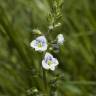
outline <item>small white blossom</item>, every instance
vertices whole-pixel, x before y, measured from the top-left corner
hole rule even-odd
[[[49,28],[51,30],[54,28],[53,25],[50,25]]]
[[[49,69],[53,71],[55,70],[55,68],[59,63],[57,59],[53,57],[50,53],[47,52],[45,55],[44,59],[42,61],[42,67],[47,70],[49,70]]]
[[[36,52],[37,51],[46,51],[47,49],[47,41],[45,37],[46,36],[40,36],[38,37],[30,43],[30,46],[34,48]]]
[[[64,41],[64,37],[63,34],[59,34],[57,37],[57,41],[59,45],[60,43],[62,45]]]

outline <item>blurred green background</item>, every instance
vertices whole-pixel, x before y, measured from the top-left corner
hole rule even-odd
[[[33,28],[37,28],[46,33],[48,26],[47,18],[49,10],[50,10],[49,1],[47,0],[0,0],[0,96],[48,96],[46,95],[42,95],[43,91],[44,87],[43,86],[43,81],[40,74],[42,74],[40,67],[41,66],[42,54],[34,51],[34,49],[30,48],[30,43],[35,37],[32,33]],[[64,20],[62,21],[62,25],[53,32],[50,34],[50,38],[54,38],[60,33],[64,34],[65,40],[64,45],[60,48],[60,52],[56,53],[52,52],[55,57],[59,59],[59,65],[57,69],[53,72],[49,72],[47,75],[47,80],[51,80],[57,76],[57,74],[62,75],[63,75],[63,79],[61,79],[52,87],[51,85],[51,89],[54,94],[51,96],[96,96],[96,0],[64,0],[64,2],[62,12]],[[41,95],[35,94],[36,89]]]

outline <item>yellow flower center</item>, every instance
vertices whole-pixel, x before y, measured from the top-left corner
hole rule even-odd
[[[42,46],[42,44],[40,43],[38,43],[38,47],[41,48]]]
[[[48,60],[48,65],[51,65],[52,63],[52,61]]]

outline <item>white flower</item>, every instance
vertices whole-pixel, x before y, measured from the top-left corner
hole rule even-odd
[[[38,37],[30,43],[30,46],[34,48],[35,48],[36,51],[46,51],[47,49],[47,41],[45,37],[46,36],[40,36]]]
[[[63,34],[59,34],[57,37],[57,41],[59,45],[60,43],[62,45],[64,41],[64,37]]]
[[[57,59],[53,57],[50,53],[47,52],[45,55],[44,59],[42,61],[42,66],[44,69],[49,70],[49,69],[53,71],[54,71],[56,66],[59,64]]]

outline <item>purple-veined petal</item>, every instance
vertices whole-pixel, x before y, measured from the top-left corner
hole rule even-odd
[[[45,57],[45,58],[49,58],[47,57],[52,58],[54,57],[50,54],[50,53],[46,52]]]
[[[43,42],[41,41],[46,42],[47,41],[45,37],[46,36],[40,36],[36,38],[36,40],[40,41]]]
[[[59,63],[57,59],[55,58],[53,58],[53,62],[56,67]]]

